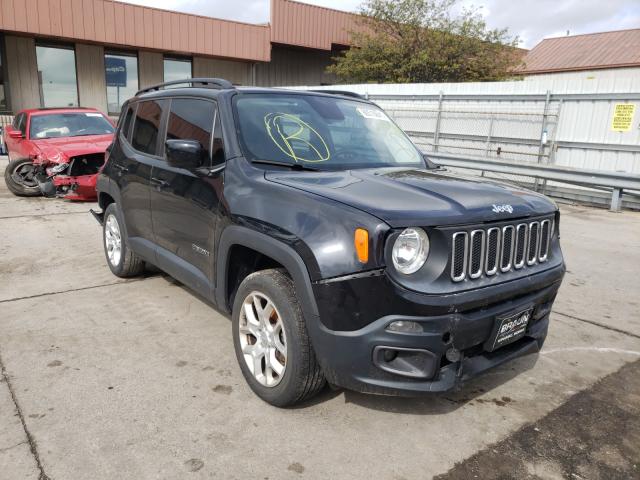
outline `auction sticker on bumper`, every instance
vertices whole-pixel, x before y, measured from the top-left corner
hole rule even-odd
[[[492,335],[493,341],[490,340],[486,345],[488,350],[491,351],[516,341],[523,337],[525,333],[531,316],[532,310],[530,307],[529,309],[503,317],[499,317],[496,319],[497,327]]]

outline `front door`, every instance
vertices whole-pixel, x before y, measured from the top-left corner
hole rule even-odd
[[[166,161],[155,163],[152,170],[151,179],[152,186],[151,193],[152,220],[157,252],[158,266],[173,276],[207,297],[211,295],[215,276],[214,240],[218,214],[219,200],[223,184],[223,176],[221,172],[205,175],[202,170],[194,171],[170,166]],[[190,97],[178,97],[170,100],[165,139],[197,140],[207,152],[204,168],[223,162],[221,139],[214,141],[214,123],[216,119],[216,105],[214,101]]]

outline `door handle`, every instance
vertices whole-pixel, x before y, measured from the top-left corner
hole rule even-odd
[[[156,185],[160,188],[168,187],[170,185],[167,181],[153,177],[151,179],[151,183],[155,184]]]
[[[122,173],[124,173],[128,172],[128,168],[120,164],[116,163],[115,163],[112,165]]]

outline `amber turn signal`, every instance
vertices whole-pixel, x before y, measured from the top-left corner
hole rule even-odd
[[[367,263],[369,256],[369,238],[368,231],[362,228],[358,228],[355,230],[354,241],[355,247],[359,261],[362,263]]]

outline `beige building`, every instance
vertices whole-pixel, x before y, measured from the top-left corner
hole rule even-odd
[[[223,77],[239,85],[274,86],[312,84],[331,84],[334,79],[325,70],[332,58],[349,45],[349,32],[356,28],[356,15],[286,0],[271,0],[271,23],[264,25],[248,24],[133,5],[111,0],[0,0],[0,113],[12,113],[24,108],[64,106],[90,106],[118,115],[121,104],[141,88],[166,81],[188,77]]]

